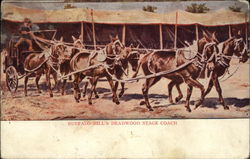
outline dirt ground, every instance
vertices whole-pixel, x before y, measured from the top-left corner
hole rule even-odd
[[[151,105],[153,106],[154,112],[149,112],[145,105],[140,105],[140,102],[144,100],[141,91],[144,80],[141,80],[137,83],[130,83],[126,84],[126,88],[124,96],[120,98],[120,105],[117,105],[112,102],[112,96],[109,85],[106,81],[100,81],[97,86],[97,90],[100,98],[96,99],[93,99],[93,105],[88,105],[87,99],[86,97],[81,99],[80,103],[76,103],[73,97],[73,89],[70,81],[67,85],[66,95],[62,96],[59,92],[54,91],[54,97],[50,98],[46,89],[44,76],[40,81],[40,84],[42,89],[42,93],[38,94],[34,83],[34,79],[29,79],[28,92],[28,97],[24,96],[23,80],[20,80],[18,89],[16,93],[12,95],[7,90],[5,84],[5,75],[2,73],[1,80],[1,86],[2,90],[1,95],[1,120],[53,120],[86,119],[115,119],[162,118],[236,118],[249,117],[250,110],[249,97],[249,60],[247,63],[241,64],[240,69],[230,78],[221,84],[225,101],[231,109],[225,111],[218,101],[218,95],[214,87],[201,106],[194,111],[194,104],[199,98],[200,94],[199,90],[194,88],[191,100],[191,113],[187,112],[184,106],[186,91],[186,85],[182,84],[181,88],[185,97],[178,103],[173,105],[169,104],[167,86],[170,80],[163,79],[151,88],[149,92]],[[233,61],[229,70],[232,72],[237,68],[237,62]],[[201,79],[200,81],[207,87],[207,79]],[[173,90],[174,99],[177,95],[177,92],[175,88]]]

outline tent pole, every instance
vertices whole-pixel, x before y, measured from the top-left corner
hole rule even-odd
[[[84,37],[83,39],[84,33],[84,25],[82,21],[81,24],[81,32],[80,39],[82,42],[83,44],[84,42]]]
[[[123,24],[122,37],[122,42],[125,47],[126,43],[125,45],[126,34],[126,26],[127,25]]]
[[[176,18],[175,31],[175,35],[174,48],[175,50],[177,47],[177,30],[178,16],[178,10],[176,13]]]
[[[92,28],[93,36],[94,50],[96,50],[96,44],[95,31],[95,27],[93,15],[93,9],[91,9],[92,23]]]
[[[160,49],[163,49],[163,41],[162,28],[162,24],[160,24],[159,27],[160,41]]]
[[[196,40],[198,43],[199,37],[199,31],[198,24],[195,25],[196,29]]]
[[[229,25],[229,38],[233,37],[232,36],[231,29],[231,25]]]
[[[248,51],[248,43],[249,45],[248,40],[248,15],[246,12],[245,17],[245,26],[246,24],[245,29],[245,35],[246,37],[245,36],[246,40],[246,48]]]

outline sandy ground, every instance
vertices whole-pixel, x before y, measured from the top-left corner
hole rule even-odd
[[[73,97],[73,89],[70,81],[67,85],[67,94],[63,96],[54,89],[54,97],[50,98],[46,89],[44,76],[40,81],[42,92],[40,95],[37,91],[34,83],[34,79],[29,79],[28,94],[27,98],[24,96],[23,87],[23,80],[20,80],[18,89],[16,93],[12,95],[7,90],[5,84],[5,77],[2,73],[1,80],[1,85],[2,89],[1,96],[1,120],[58,120],[81,119],[123,119],[127,118],[131,119],[154,118],[236,118],[249,117],[250,110],[249,97],[249,62],[243,64],[233,77],[224,82],[221,82],[224,98],[231,110],[224,110],[222,106],[218,103],[218,95],[214,87],[201,106],[194,111],[194,104],[199,98],[200,94],[199,90],[194,88],[193,94],[191,100],[191,113],[187,112],[184,106],[186,91],[186,85],[182,84],[181,88],[185,97],[178,103],[173,105],[169,104],[168,98],[167,85],[170,80],[163,79],[151,88],[149,92],[151,105],[153,106],[154,112],[149,112],[145,105],[140,105],[140,101],[144,100],[141,91],[144,80],[141,80],[137,83],[132,83],[126,84],[126,90],[124,96],[120,100],[120,105],[117,105],[112,102],[112,96],[109,85],[106,81],[100,81],[96,87],[100,97],[99,99],[93,99],[93,105],[88,105],[87,98],[82,98],[80,103],[76,103]],[[235,70],[236,66],[235,62],[231,62],[233,63],[230,68],[231,72]],[[207,80],[200,80],[206,87],[207,85]],[[173,96],[177,96],[177,90],[174,88]]]

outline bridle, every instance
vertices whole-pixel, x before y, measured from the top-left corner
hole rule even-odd
[[[229,62],[226,62],[225,59],[229,60],[229,61],[233,58],[242,59],[247,48],[246,49],[246,45],[243,39],[244,38],[241,38],[237,39],[233,39],[233,41],[232,41],[234,44],[234,50],[233,50],[234,52],[239,48],[241,43],[243,43],[244,47],[240,53],[239,52],[240,56],[233,56],[234,54],[230,56],[223,54],[223,50],[224,51],[223,49],[221,53],[217,55],[216,60],[221,66],[226,68],[229,67]],[[239,62],[240,64],[240,59]]]
[[[194,58],[198,59],[194,61],[195,66],[199,67],[200,69],[204,69],[206,64],[212,61],[217,54],[218,51],[217,44],[216,42],[208,42],[210,43],[206,43],[203,49],[202,53],[197,52],[196,56]],[[207,49],[211,47],[214,47],[213,52],[209,58],[209,60],[207,55],[208,51],[206,50],[209,50]]]
[[[112,46],[112,49],[113,53],[117,55],[118,54],[120,53],[117,53],[116,49],[116,45],[119,44],[123,49],[124,47],[124,46],[118,38],[117,40],[116,40],[113,42],[111,48]]]

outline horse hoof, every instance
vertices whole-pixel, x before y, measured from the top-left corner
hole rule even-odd
[[[171,104],[174,104],[173,100],[169,100],[170,105]]]
[[[42,93],[39,89],[38,93]]]
[[[119,105],[121,103],[118,101],[116,101],[116,104]]]
[[[186,109],[188,112],[192,112],[191,111],[190,107],[186,107]]]
[[[229,107],[228,106],[224,106],[225,111],[226,110],[229,110]]]
[[[151,111],[155,111],[151,108],[148,108],[150,112]]]
[[[95,95],[95,98],[99,98],[99,95]]]
[[[175,100],[176,103],[178,103],[181,99],[182,98],[176,97]]]
[[[141,101],[139,105],[143,105],[147,103],[145,101]]]
[[[50,97],[53,97],[53,94],[50,94]]]
[[[195,108],[197,108],[203,103],[201,101],[197,101],[199,102],[195,104]]]
[[[123,95],[123,93],[120,93],[119,96],[120,99]]]
[[[91,105],[92,105],[92,102],[89,101],[88,104]]]

